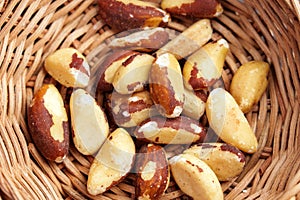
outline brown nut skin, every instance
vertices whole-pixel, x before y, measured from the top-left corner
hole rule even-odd
[[[127,127],[131,127],[139,125],[143,121],[149,118],[154,115],[159,115],[154,105],[149,92],[145,90],[146,91],[137,92],[130,95],[123,95],[115,92],[107,95],[107,99],[110,113],[115,122],[118,126]]]
[[[166,26],[168,22],[170,17],[168,13],[163,10],[156,7],[150,3],[137,0],[108,0],[104,1],[102,0],[98,0],[99,8],[100,6],[99,13],[100,17],[109,25],[119,30],[127,30],[136,28],[147,27],[151,27]]]
[[[176,58],[172,54],[166,53],[165,54],[159,55],[156,59],[151,68],[149,77],[150,89],[150,93],[153,100],[159,112],[164,116],[170,118],[178,117],[181,113],[183,109],[184,97],[184,88],[180,66]]]
[[[162,8],[171,14],[176,15],[181,15],[190,17],[207,18],[211,18],[216,17],[222,14],[223,10],[221,3],[217,0],[192,0],[194,1],[188,0],[182,0],[178,1],[170,0],[162,0],[161,5]]]
[[[57,162],[62,162],[66,156],[68,152],[69,146],[69,130],[68,119],[66,111],[63,102],[63,100],[59,92],[53,84],[45,84],[36,93],[28,110],[28,122],[29,128],[33,141],[37,148],[46,159]]]
[[[134,51],[128,50],[114,50],[108,54],[99,68],[98,75],[98,80],[99,78],[97,89],[100,92],[105,92],[112,91],[113,87],[112,83],[116,72],[122,64],[125,61],[131,56],[139,53]]]
[[[109,47],[113,49],[125,49],[123,48],[134,50],[148,52],[159,49],[160,48],[165,44],[166,44],[169,39],[169,35],[167,31],[163,28],[161,27],[151,28],[147,27],[145,28],[139,29],[128,35],[122,37],[118,37],[114,39],[110,42]]]
[[[228,181],[237,176],[241,173],[245,165],[245,155],[237,148],[229,144],[223,143],[199,143],[187,149],[183,153],[191,154],[195,156],[205,162],[214,172],[218,178],[219,181]]]
[[[148,119],[143,122],[135,129],[134,134],[138,140],[141,140],[158,144],[189,144],[197,142],[203,142],[207,132],[205,128],[196,120],[183,116],[175,118],[166,118],[159,116],[155,116]]]
[[[161,146],[153,144],[149,144],[141,147],[140,151],[136,158],[135,164],[136,172],[137,172],[136,177],[136,182],[135,195],[136,199],[144,199],[155,200],[160,198],[168,187],[170,178],[170,172],[167,158],[166,154],[164,150]]]

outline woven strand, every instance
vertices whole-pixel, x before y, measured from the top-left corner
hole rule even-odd
[[[0,149],[0,199],[87,199],[134,199],[134,176],[130,175],[125,180],[102,195],[93,196],[88,194],[86,187],[87,175],[93,158],[84,156],[71,146],[70,152],[66,160],[61,164],[52,163],[45,160],[39,153],[32,143],[26,121],[27,109],[35,92],[46,82],[51,83],[56,83],[53,79],[49,79],[43,67],[43,61],[51,53],[60,48],[73,46],[86,56],[92,67],[91,71],[96,75],[97,71],[96,65],[102,61],[100,52],[105,53],[104,41],[115,34],[98,16],[98,8],[94,0],[75,0],[71,1],[59,0],[27,0],[21,1],[17,0],[7,1],[0,1]],[[212,20],[212,25],[214,29],[213,40],[224,38],[230,43],[230,49],[222,76],[226,89],[228,89],[233,75],[239,66],[251,60],[265,60],[271,64],[268,89],[259,102],[246,116],[259,141],[259,150],[254,154],[246,157],[247,163],[244,170],[240,176],[227,182],[222,183],[222,188],[226,199],[287,199],[300,199],[300,163],[299,159],[300,131],[300,79],[300,2],[296,0],[250,1],[227,0],[221,2],[225,10],[223,15],[217,19]],[[172,179],[162,200],[187,198]],[[182,18],[178,21],[174,20],[169,24],[169,28],[179,31],[185,30],[193,21]],[[169,149],[168,157],[172,156],[182,150],[174,146]],[[64,97],[68,94],[68,90],[62,87],[60,91]],[[96,81],[96,76],[91,78]]]

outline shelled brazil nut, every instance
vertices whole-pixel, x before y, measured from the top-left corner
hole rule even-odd
[[[223,8],[221,4],[218,0],[196,0],[192,1],[188,0],[182,0],[178,1],[170,0],[162,0],[161,5],[162,8],[173,15],[180,15],[190,17],[207,18],[211,18],[220,16],[223,12]]]
[[[220,183],[217,178],[217,177],[210,167],[203,161],[193,155],[187,154],[180,154],[170,158],[169,162],[172,174],[176,182],[181,190],[188,195],[197,200],[219,200],[223,199],[223,194],[222,189]]]
[[[243,112],[246,113],[252,109],[253,105],[257,103],[262,96],[266,89],[268,84],[267,76],[270,69],[269,64],[265,62],[261,61],[251,61],[244,64],[237,70],[232,79],[230,86],[230,92],[236,101]]]
[[[246,118],[236,102],[230,93],[225,90],[221,88],[215,88],[210,94],[207,101],[206,106],[206,112],[210,127],[215,131],[215,132],[223,141],[232,145],[247,153],[255,153],[258,147],[258,143],[257,139]]]
[[[156,54],[158,55],[163,54],[168,52],[173,54],[177,59],[180,59],[185,58],[197,50],[209,41],[212,37],[213,30],[211,25],[211,21],[208,19],[200,19],[187,28],[173,39],[159,49],[157,50]],[[190,44],[188,45],[182,45],[184,44]]]
[[[221,77],[225,60],[229,47],[228,42],[224,39],[220,39],[219,41],[213,42],[208,43],[188,57],[183,68],[183,75],[185,87],[190,90],[198,90],[205,89],[210,86],[212,86],[215,82],[217,80]]]
[[[245,155],[237,148],[231,145],[224,143],[219,143],[216,142],[212,143],[200,143],[192,146],[183,152],[185,153],[193,155],[198,158],[205,162],[214,172],[220,181],[227,181],[239,175],[242,171],[245,165]]]
[[[119,67],[116,72],[114,76],[112,84],[113,84],[114,88],[118,93],[123,94],[131,94],[138,91],[142,91],[148,81],[149,73],[150,70],[153,62],[155,58],[151,55],[144,53],[138,53],[128,57]]]
[[[142,122],[150,117],[154,116],[159,114],[155,107],[150,95],[149,91],[145,90],[144,91],[136,92],[132,94],[127,95],[123,95],[115,92],[111,93],[106,96],[107,110],[109,114],[114,120],[117,125],[123,127],[133,127],[137,126]]]
[[[61,84],[67,87],[79,87],[83,88],[87,86],[89,82],[90,76],[90,68],[87,62],[85,57],[77,50],[73,48],[63,48],[58,50],[57,50],[48,56],[47,57],[44,64],[46,71],[56,80]]]
[[[68,153],[69,147],[69,133],[70,133],[67,114],[62,97],[56,87],[52,84],[44,84],[36,93],[33,98],[28,110],[28,123],[32,139],[34,143],[43,156],[49,160],[57,162],[62,162]]]
[[[178,117],[182,113],[183,109],[184,99],[184,87],[182,77],[181,69],[179,64],[177,60],[173,54],[169,53],[158,55],[154,62],[153,62],[149,77],[150,93],[154,103],[157,107],[158,111],[164,116],[170,118]]]
[[[108,0],[104,1],[102,0],[98,0],[98,3],[101,9],[99,9],[99,14],[106,23],[119,30],[127,30],[136,28],[147,27],[151,27],[166,26],[170,18],[169,14],[163,10],[159,8],[148,2],[137,0]]]
[[[82,89],[78,89],[73,91],[70,98],[70,110],[71,124],[74,144],[79,152],[85,155],[92,155],[96,153],[99,149],[106,139],[109,133],[109,127],[106,115],[93,97],[84,90]]]
[[[161,146],[150,143],[149,144],[142,146],[136,158],[136,184],[135,194],[138,199],[157,199],[161,197],[164,193],[168,187],[170,179],[170,170],[168,165],[168,161],[164,150]]]
[[[205,107],[206,97],[207,99],[205,92],[199,91],[193,91],[186,89],[186,86],[184,89],[184,101],[182,114],[184,115],[192,118],[198,120],[202,117],[205,111]]]
[[[166,30],[166,29],[159,27],[149,28],[151,27],[145,27],[147,28],[136,29],[132,32],[127,31],[129,32],[125,36],[119,37],[114,38],[109,44],[109,47],[113,49],[127,49],[140,51],[149,52],[156,50],[160,48],[168,42],[169,38],[169,34]]]
[[[125,61],[130,57],[137,54],[138,52],[125,49],[117,49],[119,50],[112,51],[105,55],[104,61],[99,64],[100,65],[97,73],[98,75],[98,85],[97,89],[101,92],[108,92],[112,90],[113,90],[113,85],[112,85],[116,72],[120,67],[124,61]]]
[[[202,142],[206,136],[206,130],[199,121],[184,116],[180,116],[175,118],[165,118],[161,116],[154,116],[144,121],[134,130],[134,134],[137,139],[154,143],[161,144],[189,144],[197,142]]]
[[[135,154],[135,145],[130,135],[124,128],[119,128],[110,134],[108,138],[100,149],[92,163],[88,175],[87,185],[87,189],[90,194],[95,195],[103,193],[124,179],[129,172],[132,168],[134,164]]]

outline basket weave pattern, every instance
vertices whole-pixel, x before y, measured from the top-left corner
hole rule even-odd
[[[82,156],[72,145],[69,154],[63,163],[57,164],[45,160],[38,152],[32,143],[27,125],[27,109],[33,95],[44,82],[54,81],[48,79],[43,68],[43,61],[51,52],[64,47],[74,47],[84,54],[91,62],[95,62],[95,56],[99,50],[99,45],[107,38],[115,34],[97,15],[99,8],[94,0],[0,0],[0,183],[0,199],[133,199],[134,193],[133,175],[125,180],[102,195],[96,196],[89,195],[86,190],[87,175],[93,158]],[[269,76],[269,85],[258,105],[246,116],[259,141],[259,149],[255,154],[247,157],[247,163],[243,172],[240,176],[228,182],[221,183],[226,199],[300,199],[300,111],[300,10],[300,4],[298,0],[291,0],[255,1],[223,0],[222,4],[225,10],[224,14],[217,19],[212,20],[214,31],[214,38],[224,37],[230,44],[230,52],[226,59],[226,66],[222,76],[227,90],[232,76],[240,65],[251,60],[265,60],[271,64],[271,72]],[[173,199],[186,197],[171,179],[169,188],[162,199]],[[180,23],[173,20],[168,27],[181,31],[185,29],[189,22]],[[61,88],[60,92],[65,96],[68,92],[66,88]]]

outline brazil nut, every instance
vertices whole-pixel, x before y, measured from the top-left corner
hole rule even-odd
[[[215,132],[223,141],[236,147],[244,152],[248,153],[252,153],[256,152],[258,147],[258,143],[257,139],[246,118],[236,102],[229,92],[221,88],[217,88],[212,90],[208,97],[206,104],[206,112],[208,121],[210,126]]]
[[[175,56],[169,53],[164,53],[166,54],[159,55],[154,62],[150,71],[149,79],[150,91],[151,96],[159,112],[164,116],[170,118],[178,117],[182,113],[183,109],[184,99],[184,87],[182,79],[182,75],[180,66]]]
[[[115,92],[111,94],[107,95],[107,99],[109,106],[109,110],[115,122],[118,126],[127,127],[132,127],[137,126],[143,121],[149,118],[154,115],[159,115],[154,105],[149,92],[145,90],[146,91],[137,92],[130,95],[123,95]]]
[[[84,56],[77,50],[73,48],[62,48],[49,55],[45,60],[45,70],[56,80],[61,84],[67,87],[80,87],[82,88],[87,86],[89,82],[90,78],[90,67],[87,62]]]
[[[139,153],[136,158],[135,164],[136,170],[136,186],[135,193],[136,199],[148,199],[150,200],[155,199],[159,199],[164,193],[168,187],[170,178],[170,172],[168,162],[165,151],[161,146],[150,143],[141,147]]]
[[[217,41],[209,43],[205,45],[197,51],[187,58],[187,60],[184,65],[183,70],[183,75],[185,87],[190,90],[198,90],[205,89],[213,84],[221,77],[226,56],[229,49],[229,45],[225,39],[221,39]]]
[[[28,123],[31,135],[34,143],[43,156],[49,160],[57,162],[62,162],[66,156],[68,152],[69,144],[69,132],[68,117],[64,105],[62,97],[56,87],[52,84],[45,84],[38,90],[33,99],[29,107],[28,114]]]
[[[182,116],[175,118],[166,118],[159,116],[155,116],[148,119],[143,122],[135,129],[134,134],[137,139],[155,143],[160,144],[190,144],[196,142],[202,142],[206,135],[206,129],[196,120],[186,117]]]
[[[126,59],[118,69],[115,75],[112,83],[116,91],[121,94],[131,94],[135,92],[144,90],[145,85],[148,83],[149,76],[149,72],[151,68],[153,61],[154,61],[154,57],[148,54],[144,53],[138,53],[140,54],[135,54]]]
[[[214,172],[218,178],[219,181],[228,181],[237,176],[241,173],[245,165],[245,155],[237,148],[229,144],[223,143],[200,143],[191,147],[184,151],[184,153],[191,154],[195,156],[205,162]]]
[[[187,154],[180,154],[173,157],[169,160],[171,171],[175,181],[179,187],[182,191],[196,200],[217,200],[223,199],[223,194],[222,190],[221,185],[215,174],[209,166],[204,162],[198,158],[193,155]]]

